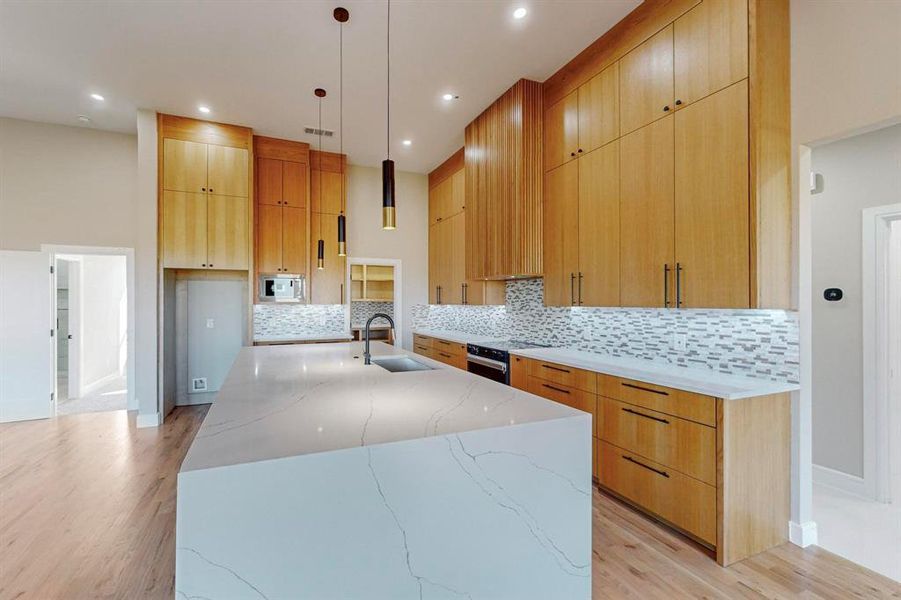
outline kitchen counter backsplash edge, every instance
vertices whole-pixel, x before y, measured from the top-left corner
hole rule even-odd
[[[505,306],[415,305],[412,312],[414,329],[450,330],[486,336],[524,340],[555,347],[562,347],[614,356],[646,359],[685,367],[710,369],[724,374],[739,375],[795,384],[799,383],[799,321],[797,312],[782,310],[761,310],[547,307],[543,306],[543,283],[540,279],[508,281]],[[684,336],[686,350],[677,350],[677,336]]]

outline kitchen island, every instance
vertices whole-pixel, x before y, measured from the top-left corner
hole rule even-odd
[[[176,589],[179,598],[520,598],[589,598],[591,562],[591,415],[417,356],[413,359],[430,370],[391,372],[376,364],[364,366],[361,342],[294,346],[262,346],[242,349],[184,460],[178,479]],[[414,355],[383,343],[373,343],[373,358]]]

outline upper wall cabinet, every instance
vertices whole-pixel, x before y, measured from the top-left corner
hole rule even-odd
[[[465,137],[466,225],[467,246],[466,267],[467,279],[505,279],[511,277],[540,275],[542,259],[542,92],[541,83],[521,79],[466,127]]]
[[[674,0],[643,4],[544,83],[546,143],[554,151],[545,182],[545,301],[551,305],[576,305],[720,308],[790,308],[791,260],[789,18],[787,2],[768,0]],[[570,115],[576,95],[578,142],[573,146]],[[618,171],[615,167],[611,136],[618,142]],[[607,117],[618,112],[618,131]],[[600,149],[608,149],[591,162],[585,159]],[[618,218],[618,234],[606,225]],[[619,286],[613,279],[619,265]],[[618,215],[613,209],[618,195]]]
[[[675,106],[684,106],[748,77],[748,0],[705,0],[674,22],[673,35],[675,76]]]
[[[604,145],[619,137],[619,63],[614,63],[589,81],[546,109],[544,115],[544,138],[545,170],[550,170]]]
[[[671,113],[674,105],[673,96],[673,28],[671,24],[630,52],[620,62],[620,72],[621,108],[620,115],[621,133],[624,135]]]
[[[251,134],[249,129],[159,114],[160,143],[162,147],[160,204],[161,218],[160,254],[162,267],[193,269],[248,269],[250,262],[250,219],[249,156]]]

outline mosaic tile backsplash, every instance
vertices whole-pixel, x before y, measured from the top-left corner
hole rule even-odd
[[[357,326],[362,327],[371,316],[376,313],[382,313],[394,318],[394,302],[351,301],[351,327]]]
[[[781,310],[760,310],[619,308],[547,307],[543,306],[543,280],[533,279],[507,282],[505,306],[416,305],[413,309],[413,328],[445,329],[524,340],[556,347],[567,347],[609,355],[662,361],[682,366],[708,368],[718,372],[799,383],[799,328],[797,312]],[[676,333],[686,335],[687,351],[679,352],[673,347]]]
[[[344,305],[325,305],[283,304],[274,303],[270,304],[255,304],[253,308],[254,338],[289,337],[293,335],[303,336],[344,334],[347,330],[345,318],[346,313]]]

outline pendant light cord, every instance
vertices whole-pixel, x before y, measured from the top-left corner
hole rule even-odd
[[[391,1],[387,0],[387,84],[387,96],[386,100],[387,112],[386,145],[387,157],[390,161],[390,9]]]
[[[345,195],[346,161],[343,151],[343,23],[339,23],[339,152],[342,163],[341,192],[341,214],[344,214],[345,204]]]
[[[318,118],[319,124],[318,147],[319,185],[318,195],[319,197],[319,209],[320,207],[319,215],[320,239],[322,239],[322,193],[323,181],[321,165],[322,153],[322,127],[321,108],[322,98],[319,96]]]

